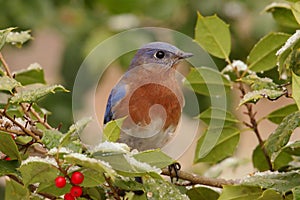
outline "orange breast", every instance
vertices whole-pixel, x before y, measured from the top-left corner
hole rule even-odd
[[[165,129],[172,125],[176,126],[180,118],[181,113],[182,97],[170,89],[165,86],[155,83],[149,83],[143,85],[139,87],[134,91],[130,97],[129,102],[129,114],[132,120],[137,124],[143,126],[148,125],[151,121],[151,117],[156,117],[155,115],[161,115],[164,114],[165,118],[165,123],[163,127]],[[164,109],[163,113],[154,109],[154,113],[151,113],[151,107],[155,106],[160,104],[160,109]],[[157,116],[158,117],[162,116]]]

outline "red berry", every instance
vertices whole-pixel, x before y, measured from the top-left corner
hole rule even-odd
[[[65,177],[61,176],[59,176],[55,179],[55,183],[56,187],[61,188],[62,188],[66,185],[66,181]]]
[[[66,193],[64,196],[64,200],[75,200],[75,197],[71,195],[73,194],[69,193]]]
[[[7,156],[8,157],[5,157],[6,162],[7,161],[10,161],[11,159],[11,158]]]
[[[80,172],[76,171],[78,172],[74,172],[71,177],[71,183],[75,184],[76,185],[81,184],[82,183],[84,179],[84,175]]]
[[[79,186],[73,186],[70,191],[71,195],[75,197],[80,197],[82,194],[82,188]]]

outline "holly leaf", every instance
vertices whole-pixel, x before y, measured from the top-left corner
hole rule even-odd
[[[253,48],[250,52],[248,57],[247,59],[248,69],[257,72],[266,71],[271,69],[275,67],[277,62],[277,56],[275,55],[277,51],[287,40],[290,36],[290,35],[283,33],[271,33],[260,39],[260,40]]]
[[[299,25],[296,20],[291,9],[291,8],[290,4],[286,3],[272,3],[265,8],[264,11],[271,13],[273,17],[278,24],[286,27],[295,28],[299,28]],[[291,1],[293,0],[289,0]]]
[[[16,200],[20,200],[29,199],[30,194],[27,188],[23,186],[15,181],[11,179],[6,179],[5,199],[6,200],[12,200],[12,199]]]
[[[195,38],[196,42],[198,42],[203,49],[204,49],[209,53],[219,58],[223,58],[227,60],[229,60],[229,56],[231,48],[231,40],[229,28],[229,25],[227,24],[218,17],[216,15],[212,16],[204,17],[198,12],[198,18],[195,31]]]
[[[216,163],[232,155],[236,149],[238,142],[239,142],[240,132],[239,130],[233,127],[219,127],[221,128],[216,128],[208,129],[200,138],[197,143],[196,151],[195,152],[194,163],[202,162],[215,163]],[[221,133],[216,143],[210,144],[204,144],[205,139],[209,142],[210,140],[205,138],[210,137],[214,137],[214,135],[219,134],[220,131]],[[209,152],[205,154],[200,150],[206,145],[207,146],[213,146],[213,147],[210,152]]]
[[[278,171],[274,172],[267,171],[265,172],[260,172],[255,174],[251,176],[246,177],[241,183],[243,185],[250,186],[254,186],[264,188],[272,189],[283,194],[290,191],[294,188],[299,186],[300,184],[300,175],[299,171],[279,172]]]
[[[296,103],[298,107],[299,110],[300,108],[300,76],[299,76],[294,73],[292,73],[292,96]]]
[[[106,141],[115,142],[119,139],[121,130],[121,127],[123,123],[126,118],[125,116],[124,118],[122,118],[110,121],[105,125],[103,132],[103,141]]]
[[[209,108],[198,115],[197,118],[201,119],[203,121],[208,125],[213,121],[214,122],[219,121],[225,123],[222,125],[226,126],[230,126],[235,124],[239,122],[235,117],[233,114],[228,111],[219,108],[215,108],[211,107]]]
[[[285,117],[290,114],[297,111],[298,109],[296,104],[290,104],[285,106],[284,106],[276,110],[275,110],[269,114],[267,115],[267,119],[276,124],[280,124],[284,118]]]
[[[10,99],[10,103],[12,104],[16,104],[24,102],[32,103],[37,101],[43,97],[49,94],[59,92],[69,92],[63,86],[59,85],[54,85],[50,86],[45,86],[39,87],[35,89],[24,90],[17,93],[12,97]]]
[[[294,129],[296,129],[300,124],[300,111],[297,111],[285,117],[276,129],[268,138],[266,141],[265,146],[270,155],[273,153],[278,151],[285,146],[288,142],[292,133],[293,133]]]
[[[0,50],[2,49],[6,42],[7,37],[10,32],[16,28],[6,28],[8,29],[0,30]]]
[[[5,132],[0,131],[0,151],[9,157],[10,157],[11,160],[21,160],[21,157],[17,146],[14,140],[13,140],[11,135]]]
[[[33,38],[32,37],[30,33],[32,31],[28,30],[27,31],[13,32],[9,32],[9,33],[6,38],[6,42],[16,46],[18,47],[22,47],[23,44],[29,40]]]
[[[219,198],[220,194],[214,190],[211,189],[206,187],[195,187],[187,191],[187,193],[186,193],[190,199],[191,200],[208,200],[206,199],[213,200],[217,200]]]
[[[7,76],[4,76],[0,77],[0,91],[7,91],[11,93],[14,93],[12,92],[14,88],[21,86],[21,84],[17,81],[14,79]]]
[[[26,85],[38,83],[45,84],[46,82],[44,76],[44,72],[42,68],[38,63],[33,63],[35,64],[32,64],[25,70],[18,71],[14,73],[15,77],[15,79],[23,85]]]
[[[242,200],[240,199],[246,200],[250,200],[257,199],[261,196],[262,192],[262,190],[258,187],[251,186],[235,185],[225,185],[223,188],[223,190],[218,200],[229,200],[227,199],[234,200]]]
[[[208,96],[220,96],[225,95],[225,93],[230,91],[231,84],[229,80],[224,77],[224,75],[217,71],[207,67],[201,67],[199,68],[195,68],[191,69],[190,73],[189,73],[184,81],[184,85],[190,88],[196,92],[197,93]]]

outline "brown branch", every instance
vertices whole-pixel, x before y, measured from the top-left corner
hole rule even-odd
[[[6,72],[8,76],[12,78],[13,77],[8,66],[8,65],[5,60],[1,52],[0,53],[0,61],[1,61]]]
[[[107,183],[109,188],[111,189],[113,197],[117,200],[121,200],[120,195],[119,197],[118,191],[113,185],[111,182],[111,178],[106,176],[104,172],[103,174],[104,178],[105,178],[106,182]]]
[[[189,173],[181,170],[177,171],[178,175],[177,173],[179,179],[189,181],[190,183],[190,185],[194,185],[199,184],[204,185],[221,188],[225,185],[232,185],[238,183],[238,181],[221,179],[211,178],[201,176],[194,174]],[[171,174],[168,168],[164,168],[163,170],[162,168],[162,173],[160,174],[172,177],[174,177],[175,173],[173,175],[172,171]]]
[[[242,104],[246,107],[247,111],[243,113],[245,113],[249,117],[250,123],[244,122],[245,125],[253,130],[257,139],[259,143],[259,145],[262,150],[268,164],[269,169],[272,171],[273,171],[273,166],[271,162],[271,159],[264,145],[264,142],[259,132],[258,125],[256,118],[255,119],[256,112],[253,111],[253,107],[252,104],[248,103],[244,103],[246,104]],[[239,84],[238,88],[241,93],[241,98],[245,97],[246,91],[242,82],[237,83]],[[238,79],[242,78],[245,74],[244,72],[242,75],[242,77],[236,69],[236,74]]]

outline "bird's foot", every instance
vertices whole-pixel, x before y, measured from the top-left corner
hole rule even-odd
[[[168,166],[168,168],[170,176],[171,181],[173,184],[173,178],[176,178],[176,181],[180,180],[179,179],[178,172],[181,168],[181,165],[177,162],[174,163]]]

